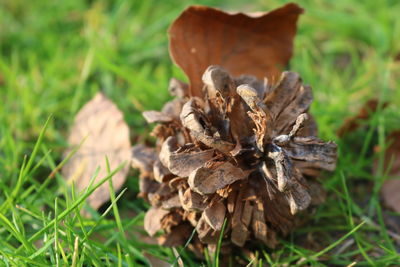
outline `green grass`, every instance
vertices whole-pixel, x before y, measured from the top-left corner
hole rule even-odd
[[[98,185],[93,185],[85,192],[79,194],[66,185],[61,175],[52,173],[62,161],[62,153],[67,146],[66,138],[75,114],[97,91],[102,90],[113,100],[124,113],[134,141],[143,141],[151,129],[139,115],[144,109],[159,109],[168,98],[167,87],[170,76],[185,79],[181,71],[171,63],[168,55],[166,29],[171,22],[191,1],[137,1],[43,1],[1,0],[0,7],[0,266],[139,266],[148,264],[143,252],[155,255],[171,263],[177,262],[173,249],[146,244],[141,237],[146,235],[142,229],[143,217],[147,204],[135,197],[138,191],[137,172],[131,173],[122,191],[110,194],[112,200],[99,211],[90,210],[91,218],[82,217],[79,211],[85,207],[84,200]],[[260,246],[253,259],[247,254],[236,253],[230,260],[234,264],[239,258],[253,266],[291,266],[308,264],[314,266],[341,266],[357,262],[357,266],[391,266],[400,264],[399,243],[394,240],[384,222],[387,215],[395,215],[382,208],[379,197],[379,189],[387,175],[383,167],[383,153],[371,154],[373,145],[386,146],[385,137],[392,129],[400,128],[400,61],[394,60],[400,53],[400,1],[312,0],[300,2],[306,10],[300,21],[294,56],[290,68],[300,73],[304,81],[313,87],[315,100],[312,106],[312,113],[317,119],[321,137],[338,142],[340,158],[337,170],[320,178],[328,192],[327,201],[315,210],[309,222],[281,241],[282,246],[273,251]],[[391,103],[389,107],[376,113],[368,122],[369,130],[360,130],[341,140],[335,134],[345,118],[355,114],[361,105],[372,96]],[[268,10],[278,6],[285,1],[253,1],[251,5],[244,1],[223,1],[209,0],[196,3],[244,11]],[[188,250],[177,248],[182,260],[187,266],[196,266],[200,264]],[[207,266],[217,262],[215,255],[208,255],[208,260],[202,263]],[[108,184],[114,170],[110,170],[110,174],[101,181]],[[375,174],[371,172],[375,159],[378,163]]]

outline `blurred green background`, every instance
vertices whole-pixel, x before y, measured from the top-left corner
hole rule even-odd
[[[100,214],[91,219],[79,217],[74,209],[58,227],[46,227],[58,210],[68,209],[73,201],[68,202],[68,191],[60,175],[50,181],[46,177],[62,159],[62,153],[67,146],[66,138],[76,112],[98,91],[104,91],[123,112],[130,128],[132,141],[145,141],[151,129],[141,117],[141,111],[160,108],[169,98],[167,88],[170,77],[186,79],[182,72],[170,62],[166,29],[182,10],[190,4],[203,4],[234,11],[248,12],[270,10],[287,1],[196,1],[86,1],[0,0],[0,167],[0,264],[22,266],[70,265],[73,257],[75,235],[82,241],[86,230],[97,223],[93,236],[81,242],[82,250],[75,264],[89,266],[133,266],[149,264],[142,253],[146,251],[172,262],[175,258],[172,249],[145,244],[138,236],[146,204],[135,198],[137,191],[137,173],[132,172],[126,185],[128,189],[119,202],[122,224],[127,233],[116,232],[116,221],[111,212],[100,221]],[[281,248],[273,252],[261,247],[252,260],[248,255],[235,256],[256,265],[288,266],[306,263],[317,266],[329,266],[350,264],[386,266],[399,263],[399,245],[389,234],[379,200],[379,189],[386,176],[382,167],[372,175],[371,168],[375,159],[382,165],[382,154],[371,154],[373,145],[386,146],[385,137],[392,130],[400,128],[400,15],[400,1],[315,0],[297,2],[307,11],[300,18],[293,57],[289,69],[299,72],[305,82],[313,87],[315,100],[312,106],[312,113],[316,118],[322,138],[336,141],[339,145],[340,157],[338,168],[334,174],[321,177],[328,192],[328,201],[316,211],[309,225],[300,229],[284,240]],[[335,133],[346,117],[356,114],[365,101],[372,98],[390,102],[389,108],[379,111],[367,122],[368,130],[353,133],[350,137],[339,139]],[[33,168],[26,170],[21,167],[25,156],[29,159],[42,128],[51,114],[49,125],[32,160]],[[185,263],[190,266],[200,264],[188,251],[180,250]],[[303,244],[304,239],[312,238],[323,247],[314,248]],[[351,230],[362,221],[366,222],[358,231]],[[30,238],[41,229],[45,230],[34,240]],[[25,190],[31,190],[20,199],[17,195]],[[334,252],[344,244],[350,244],[338,253]],[[56,195],[60,202],[55,205]]]

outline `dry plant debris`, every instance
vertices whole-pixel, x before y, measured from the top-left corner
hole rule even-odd
[[[124,167],[112,177],[113,184],[115,191],[119,189],[125,181],[129,168],[131,157],[131,145],[129,135],[129,128],[124,120],[122,112],[102,93],[99,93],[81,109],[77,115],[68,140],[70,147],[64,155],[68,155],[75,147],[80,146],[76,153],[71,157],[63,168],[62,173],[69,183],[74,183],[78,191],[80,192],[86,189],[97,168],[100,168],[99,172],[93,183],[95,183],[108,175],[106,165],[106,157],[108,158],[111,170],[115,169],[121,164],[126,163]],[[109,200],[109,185],[106,183],[101,186],[88,197],[88,203],[95,209],[99,208],[102,204]]]
[[[250,74],[261,80],[265,77],[271,79],[278,78],[281,72],[288,62],[292,54],[293,42],[296,31],[296,24],[298,17],[303,11],[298,5],[292,3],[270,12],[262,12],[248,15],[241,13],[226,13],[220,10],[203,6],[192,6],[186,9],[175,21],[169,30],[170,40],[170,54],[177,65],[181,67],[190,80],[191,96],[200,96],[203,84],[200,78],[206,68],[211,65],[221,65],[231,74],[237,77],[243,74]]]
[[[153,237],[162,230],[163,234],[157,236],[159,245],[174,246],[186,243],[194,228],[197,234],[188,247],[199,253],[206,244],[210,250],[214,250],[219,236],[223,234],[224,253],[233,245],[241,247],[251,240],[257,240],[272,248],[277,245],[277,235],[287,235],[296,224],[296,214],[324,201],[323,187],[314,179],[324,170],[331,171],[335,169],[337,157],[336,144],[319,140],[316,123],[308,111],[313,99],[311,87],[304,85],[299,75],[293,72],[282,72],[291,57],[298,16],[304,11],[295,4],[288,4],[271,12],[248,15],[240,13],[230,14],[211,8],[199,6],[188,7],[177,19],[170,28],[170,50],[172,58],[188,76],[190,84],[172,78],[168,90],[176,98],[166,104],[161,111],[147,111],[142,114],[148,123],[157,123],[152,133],[158,140],[154,148],[139,144],[131,148],[128,128],[121,113],[113,103],[100,93],[84,106],[77,116],[69,140],[72,149],[86,139],[78,151],[63,169],[63,174],[68,180],[76,183],[78,190],[84,190],[99,165],[100,169],[99,177],[106,177],[105,156],[109,157],[111,169],[115,169],[121,162],[130,161],[133,167],[140,170],[139,184],[141,197],[145,198],[152,206],[145,216],[144,229]],[[107,185],[103,185],[89,197],[89,204],[96,208],[109,199]],[[124,181],[128,170],[127,166],[113,177],[113,182],[117,190]]]
[[[232,244],[241,247],[251,240],[257,240],[272,248],[277,245],[277,235],[287,235],[295,225],[297,213],[304,211],[311,205],[319,204],[322,200],[322,186],[314,179],[324,170],[331,171],[335,169],[337,157],[336,144],[317,139],[317,125],[308,111],[313,98],[311,88],[303,84],[299,75],[293,72],[281,72],[291,57],[297,19],[303,10],[295,4],[288,4],[273,11],[252,16],[241,14],[229,14],[213,8],[193,6],[184,11],[170,28],[170,52],[175,62],[182,68],[189,78],[189,84],[172,78],[169,89],[175,99],[167,103],[161,111],[147,111],[142,114],[149,123],[157,123],[152,133],[157,139],[157,145],[153,148],[139,144],[133,147],[132,166],[140,169],[140,196],[148,200],[152,207],[146,214],[144,223],[146,231],[153,236],[163,229],[158,238],[159,244],[176,246],[186,241],[195,227],[197,234],[190,244],[191,248],[198,251],[205,243],[212,251],[222,233],[224,248]],[[226,226],[221,234],[225,219]]]

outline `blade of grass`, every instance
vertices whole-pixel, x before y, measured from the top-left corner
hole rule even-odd
[[[227,222],[227,218],[225,218],[223,224],[220,235],[219,236],[217,245],[214,257],[214,266],[217,267],[219,266],[219,256],[222,243],[222,241],[224,234],[225,229]]]
[[[123,163],[108,175],[99,181],[100,182],[91,188],[84,194],[80,197],[79,197],[77,201],[71,205],[68,209],[61,212],[59,216],[57,218],[58,221],[63,219],[82,203],[86,200],[86,198],[104,183],[113,177],[113,175],[122,169],[125,164],[126,163]],[[45,227],[41,229],[37,232],[31,237],[29,239],[30,242],[36,240],[36,238],[45,232],[51,227],[55,224],[55,219],[52,220],[52,221],[48,223]]]

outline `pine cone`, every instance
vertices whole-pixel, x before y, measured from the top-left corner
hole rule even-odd
[[[337,157],[335,143],[318,140],[315,120],[307,113],[312,100],[311,88],[303,85],[298,73],[284,72],[276,84],[270,85],[248,75],[233,77],[220,66],[209,66],[202,77],[203,87],[202,97],[190,96],[188,85],[175,79],[171,80],[169,91],[176,98],[167,103],[161,111],[147,111],[142,114],[149,123],[158,123],[152,133],[158,139],[155,149],[139,145],[133,147],[133,166],[140,169],[140,193],[152,206],[145,216],[145,229],[151,236],[160,230],[165,230],[159,238],[160,245],[179,245],[186,241],[195,227],[197,236],[192,243],[193,247],[203,244],[214,246],[222,234],[224,244],[242,247],[248,242],[260,241],[272,248],[277,244],[276,235],[286,235],[293,229],[297,213],[305,210],[312,204],[317,204],[322,201],[322,186],[315,181],[315,177],[323,170],[334,171]],[[224,233],[221,232],[225,221]]]

